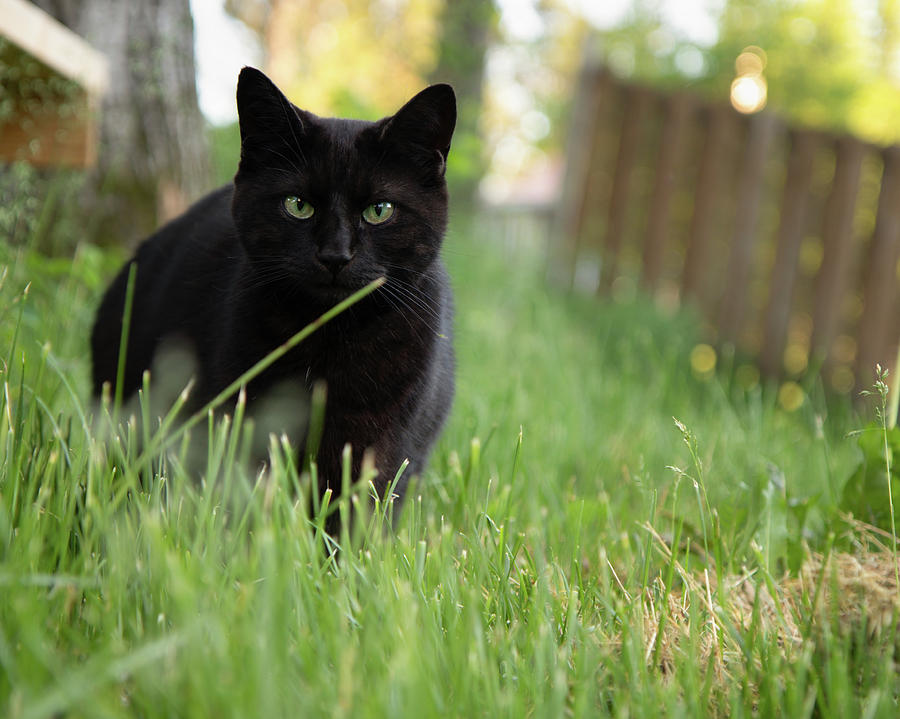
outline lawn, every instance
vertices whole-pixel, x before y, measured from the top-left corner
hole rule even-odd
[[[246,460],[252,428],[239,419],[201,422],[191,432],[209,435],[203,477],[186,471],[187,436],[166,440],[149,416],[142,424],[89,401],[88,333],[96,301],[123,256],[81,244],[71,257],[51,259],[26,246],[0,245],[0,380],[0,715],[8,717],[534,716],[896,716],[899,684],[895,671],[897,585],[891,535],[850,519],[844,487],[861,462],[858,429],[878,444],[881,433],[865,423],[879,397],[860,416],[844,400],[825,397],[815,377],[803,381],[803,402],[791,412],[781,407],[777,387],[747,382],[734,360],[721,356],[715,372],[698,373],[691,363],[702,325],[690,312],[668,314],[641,300],[618,303],[564,293],[544,283],[542,250],[520,242],[497,243],[496,230],[482,218],[456,216],[445,249],[457,295],[458,390],[453,415],[425,475],[410,491],[402,511],[389,502],[370,503],[365,475],[333,505],[309,506],[290,448],[271,438],[272,471],[258,476]],[[355,508],[363,518],[333,540],[321,532],[325,513]],[[888,483],[872,490],[871,504],[889,506]],[[884,477],[876,457],[870,473]]]

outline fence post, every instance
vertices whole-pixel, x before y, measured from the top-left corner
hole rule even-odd
[[[824,212],[822,231],[823,251],[822,263],[817,276],[813,310],[813,329],[811,343],[811,359],[816,362],[825,361],[839,327],[841,309],[852,267],[852,252],[854,243],[853,224],[858,194],[860,177],[865,148],[864,144],[855,138],[847,136],[837,140],[835,147],[836,158],[833,182]]]
[[[631,177],[641,131],[651,98],[649,91],[641,87],[632,87],[625,90],[625,104],[622,121],[622,125],[608,212],[608,218],[602,258],[601,279],[598,290],[604,293],[608,292],[618,272],[618,257],[621,246],[631,191]]]
[[[760,359],[760,368],[767,376],[777,376],[781,371],[788,327],[792,307],[793,291],[798,267],[800,248],[806,229],[809,192],[812,176],[813,162],[818,144],[818,136],[812,131],[797,130],[791,132],[791,146],[782,200],[775,261],[772,271],[768,304],[764,315],[763,344]]]
[[[704,299],[709,249],[715,226],[715,214],[723,188],[723,181],[726,162],[725,156],[730,132],[735,119],[735,113],[728,106],[717,105],[708,107],[708,122],[706,140],[703,150],[694,200],[694,209],[686,251],[682,279],[682,294],[685,300],[691,299],[700,301]]]
[[[724,290],[718,322],[721,338],[724,342],[737,343],[744,325],[748,301],[749,284],[757,235],[761,202],[765,185],[765,174],[766,164],[777,124],[775,115],[769,112],[750,115],[746,142],[742,156],[738,181],[734,228]]]
[[[897,264],[900,257],[900,147],[893,146],[883,151],[884,166],[874,234],[869,245],[863,273],[864,309],[859,326],[856,362],[856,380],[857,390],[865,389],[871,384],[875,363],[890,366],[895,359],[897,334]]]
[[[648,222],[643,251],[642,272],[642,281],[644,288],[652,294],[657,288],[662,268],[662,262],[669,234],[670,220],[670,206],[675,184],[675,176],[684,147],[685,126],[691,109],[690,100],[687,95],[676,93],[669,97],[665,105],[665,115],[661,132]]]

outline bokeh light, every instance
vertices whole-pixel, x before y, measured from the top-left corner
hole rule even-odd
[[[748,46],[740,54],[735,62],[736,76],[731,86],[730,98],[732,106],[741,113],[748,114],[758,112],[765,107],[767,100],[767,84],[763,74],[767,61],[765,52],[761,48],[754,46]]]
[[[767,88],[765,80],[759,75],[749,75],[736,78],[732,84],[730,97],[732,106],[741,113],[750,114],[757,112],[765,107],[767,96]]]
[[[702,343],[695,346],[691,351],[690,360],[693,373],[700,379],[709,379],[712,375],[716,367],[717,357],[715,349],[709,344]]]
[[[778,396],[778,400],[783,409],[789,412],[795,411],[801,407],[805,398],[805,393],[801,386],[795,382],[788,381],[783,383],[779,389]]]

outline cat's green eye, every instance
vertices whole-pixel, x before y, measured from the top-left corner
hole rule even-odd
[[[298,219],[307,219],[313,216],[315,210],[312,205],[296,196],[289,196],[284,199],[283,204],[286,212],[290,215]]]
[[[394,205],[389,202],[383,201],[374,203],[365,208],[362,213],[363,219],[368,223],[374,225],[382,224],[392,217],[394,213]]]

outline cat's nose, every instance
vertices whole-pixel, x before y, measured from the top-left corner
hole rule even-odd
[[[354,255],[348,249],[342,248],[322,248],[316,255],[318,260],[335,276],[350,262]]]

